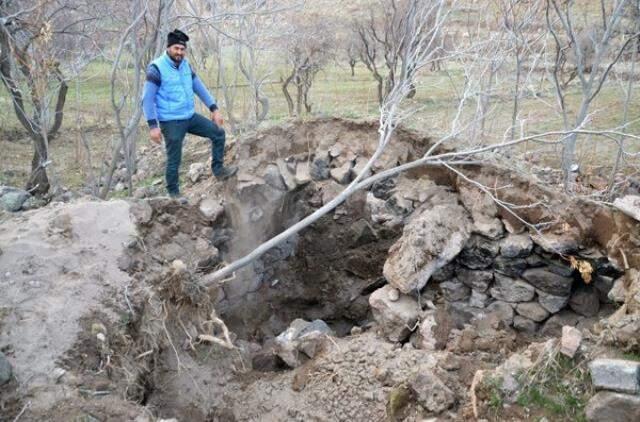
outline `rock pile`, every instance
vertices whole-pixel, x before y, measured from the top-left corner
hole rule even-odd
[[[11,212],[16,212],[22,210],[24,205],[32,196],[26,191],[21,189],[7,186],[0,186],[0,208],[6,211]]]
[[[430,290],[441,298],[447,306],[461,316],[460,324],[468,323],[471,318],[499,312],[505,322],[520,331],[531,333],[559,334],[563,325],[575,325],[582,319],[598,316],[601,307],[621,299],[626,293],[622,279],[623,272],[617,268],[599,251],[582,249],[571,231],[564,236],[553,233],[548,236],[532,236],[525,232],[512,233],[504,229],[506,222],[497,217],[496,213],[477,191],[467,188],[459,190],[459,202],[451,192],[447,200],[434,205],[428,201],[411,214],[401,237],[394,245],[384,266],[384,274],[388,284],[403,293],[402,308],[418,308],[418,298]],[[374,316],[385,332],[398,332],[397,325],[408,321],[398,317],[398,304],[383,307],[380,298],[385,296],[382,289],[389,290],[386,285],[371,296],[370,305],[375,309]]]

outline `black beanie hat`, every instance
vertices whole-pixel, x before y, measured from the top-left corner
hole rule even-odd
[[[186,44],[188,40],[189,42],[189,37],[183,32],[177,29],[176,29],[172,32],[168,33],[167,40],[167,48],[175,44],[179,44],[185,46],[186,48]]]

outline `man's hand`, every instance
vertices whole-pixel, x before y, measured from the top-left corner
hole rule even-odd
[[[224,124],[224,120],[219,110],[215,109],[211,114],[211,119],[217,126],[221,126]]]
[[[150,129],[149,135],[152,142],[156,144],[161,144],[162,138],[161,129],[159,128],[152,128],[154,129]]]

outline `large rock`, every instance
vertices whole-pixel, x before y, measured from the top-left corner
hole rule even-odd
[[[627,292],[627,289],[625,285],[625,277],[620,277],[615,280],[611,289],[608,294],[608,298],[612,301],[616,303],[622,303],[625,301],[625,297]]]
[[[224,208],[218,199],[206,198],[201,201],[199,205],[199,209],[203,216],[209,221],[214,222],[218,220],[224,213]]]
[[[538,324],[530,319],[524,317],[519,315],[516,315],[513,320],[513,326],[516,330],[529,333],[533,333],[537,331],[538,327]]]
[[[201,177],[205,175],[207,171],[207,167],[206,164],[197,162],[196,163],[192,163],[189,168],[188,175],[188,176],[192,183],[196,183]]]
[[[284,182],[288,190],[294,190],[298,185],[297,180],[296,182],[295,174],[289,169],[287,164],[284,159],[276,159],[276,164]]]
[[[0,386],[10,381],[12,377],[12,368],[5,355],[0,351]]]
[[[267,185],[268,185],[275,189],[286,192],[287,188],[281,175],[278,166],[273,164],[269,164],[266,168],[264,173],[263,178]]]
[[[532,235],[531,237],[534,243],[547,252],[558,254],[573,254],[578,251],[580,242],[580,234],[577,228],[571,227],[567,230],[563,229],[560,233],[545,233],[542,235]]]
[[[533,242],[528,234],[510,234],[500,242],[500,254],[505,257],[510,258],[526,257],[530,254],[533,248]]]
[[[573,282],[573,278],[559,275],[545,268],[532,268],[525,271],[522,276],[523,278],[538,289],[546,293],[556,296],[570,296],[571,288]]]
[[[640,313],[640,271],[634,268],[630,268],[625,274],[626,282],[628,286],[625,301],[629,313],[632,314]]]
[[[333,179],[337,182],[341,184],[346,184],[350,182],[351,178],[352,169],[352,165],[350,162],[346,162],[341,166],[330,170],[330,174]]]
[[[444,298],[450,302],[466,300],[470,296],[471,292],[470,288],[465,285],[461,282],[454,279],[454,280],[441,283],[440,285]]]
[[[536,290],[538,296],[538,300],[541,306],[545,309],[552,314],[554,314],[558,312],[568,304],[570,296],[557,296],[548,294],[540,290]]]
[[[324,343],[328,337],[333,335],[332,331],[323,320],[315,320],[311,322],[296,318],[286,330],[275,338],[275,352],[285,363],[291,367],[297,367],[304,363],[307,358],[312,358],[324,347]]]
[[[492,239],[496,239],[502,236],[505,230],[501,220],[497,218],[498,212],[497,206],[490,196],[476,187],[468,185],[460,185],[458,188],[460,197],[465,207],[471,214],[473,222],[473,227],[472,231]]]
[[[466,285],[474,290],[481,292],[485,292],[489,287],[492,282],[494,277],[492,271],[477,271],[460,268],[456,271],[458,280],[462,281]]]
[[[540,331],[541,334],[548,336],[560,336],[563,326],[571,326],[575,327],[581,319],[581,317],[575,313],[569,310],[564,310],[550,317],[544,324]]]
[[[638,221],[640,221],[640,196],[634,195],[628,195],[620,198],[617,198],[614,202],[614,206],[624,213]]]
[[[537,302],[529,302],[525,303],[520,303],[516,305],[515,309],[518,314],[522,316],[537,322],[540,322],[544,320],[549,316],[549,312]]]
[[[488,305],[491,300],[490,296],[485,293],[475,290],[471,290],[471,296],[469,300],[469,304],[471,307],[480,308],[480,309],[484,308]]]
[[[522,280],[513,279],[497,273],[494,276],[496,282],[494,287],[490,289],[491,296],[502,301],[515,303],[516,302],[527,302],[532,300],[535,295],[535,288]]]
[[[373,316],[379,326],[380,330],[385,337],[394,342],[402,341],[407,338],[415,326],[418,319],[420,309],[417,300],[411,296],[404,294],[397,295],[394,286],[387,285],[373,292],[369,298],[369,303],[371,307]]]
[[[581,315],[589,317],[597,315],[600,308],[599,296],[596,289],[589,285],[580,285],[573,293],[569,301],[569,305],[572,310]]]
[[[412,337],[412,342],[416,348],[423,350],[441,350],[445,348],[449,339],[449,335],[454,325],[454,321],[449,313],[443,309],[437,310],[430,310],[422,314],[420,318],[420,325],[418,330]]]
[[[366,196],[366,205],[373,223],[387,225],[396,226],[402,223],[401,217],[394,214],[387,204],[385,200],[377,198],[372,192],[368,192]]]
[[[482,236],[474,235],[464,247],[457,259],[457,261],[466,267],[472,269],[484,269],[491,266],[499,252],[499,244]]]
[[[3,188],[0,192],[3,192],[0,196],[0,205],[7,211],[12,212],[16,212],[20,210],[25,202],[30,196],[28,192],[21,189],[7,187],[3,187]]]
[[[384,275],[388,282],[406,294],[416,290],[421,290],[435,271],[448,263],[458,255],[469,238],[470,222],[468,214],[462,206],[455,204],[446,205],[436,205],[431,208],[426,208],[416,215],[405,225],[402,237],[390,248],[389,256],[384,265],[383,270]]]
[[[324,180],[328,178],[330,172],[329,167],[330,159],[328,151],[316,151],[315,157],[311,164],[310,169],[310,175],[313,180]]]
[[[415,394],[417,402],[429,412],[440,413],[452,407],[455,403],[455,395],[442,381],[434,372],[431,368],[425,367],[419,367],[417,371],[409,378],[409,385]]]
[[[503,321],[504,325],[509,326],[513,324],[514,314],[514,310],[512,305],[506,302],[500,301],[496,301],[487,306],[487,315],[493,315],[498,319],[496,320]]]
[[[614,279],[611,277],[600,275],[596,275],[595,280],[594,278],[593,285],[598,292],[599,300],[603,303],[612,303],[608,296],[609,293],[613,287],[614,283]]]
[[[636,422],[640,420],[640,396],[601,391],[594,395],[589,401],[585,409],[586,417],[589,422]]]
[[[640,362],[618,359],[594,359],[589,365],[592,383],[596,389],[603,389],[626,393],[636,394],[640,392]]]
[[[527,268],[527,261],[523,258],[507,258],[503,256],[499,256],[494,259],[493,265],[495,273],[500,273],[513,278],[520,278],[523,273]]]
[[[303,185],[308,184],[312,180],[310,172],[310,164],[306,161],[302,161],[297,164],[296,172],[295,176],[295,180],[298,185]]]
[[[420,325],[417,333],[412,336],[412,342],[416,348],[423,350],[428,350],[432,351],[436,349],[437,340],[434,334],[434,330],[437,326],[436,315],[436,311],[432,310],[421,317]]]

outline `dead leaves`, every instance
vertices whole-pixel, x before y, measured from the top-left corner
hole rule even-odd
[[[569,256],[569,260],[571,265],[571,268],[579,271],[582,278],[585,283],[589,284],[592,280],[593,267],[590,262],[583,260],[579,260],[572,256]]]

